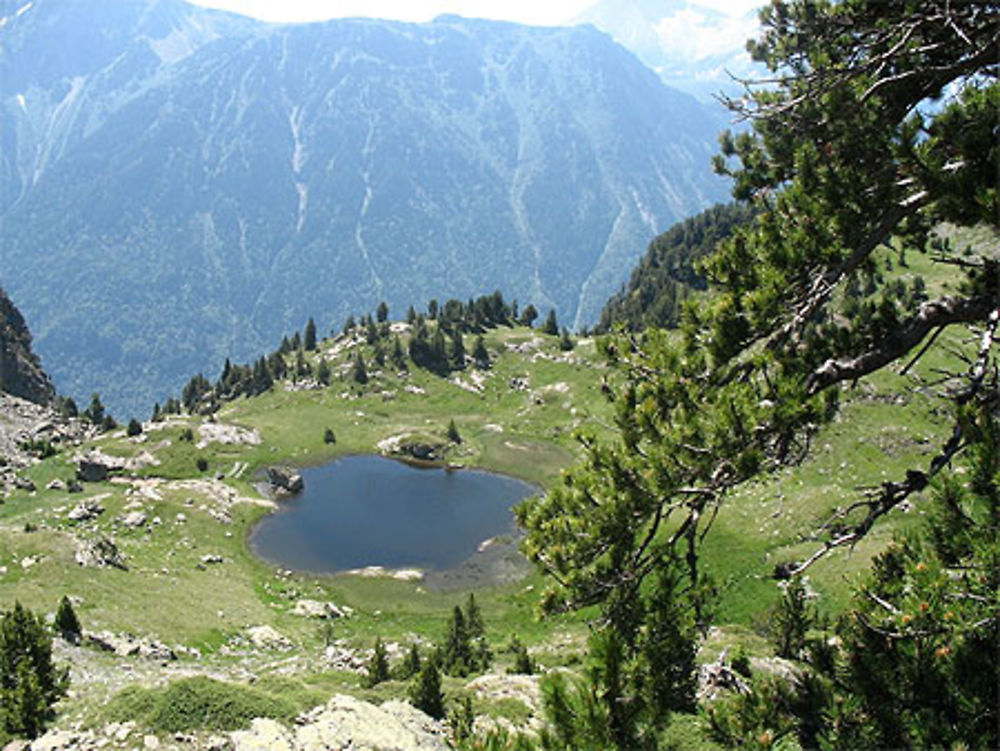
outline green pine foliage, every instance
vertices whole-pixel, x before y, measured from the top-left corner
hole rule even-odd
[[[413,705],[431,717],[437,719],[443,719],[446,713],[444,702],[444,697],[441,686],[441,677],[437,665],[431,660],[427,660],[421,669],[416,680],[411,688],[410,699]]]
[[[367,666],[367,673],[365,679],[365,685],[370,688],[382,683],[390,678],[390,668],[387,653],[385,646],[380,638],[376,638],[371,657]]]
[[[789,659],[797,659],[805,648],[807,633],[816,620],[813,610],[808,601],[808,594],[801,577],[795,577],[784,583],[782,595],[770,615],[768,630],[775,647],[777,656]]]
[[[8,735],[34,738],[41,734],[53,716],[53,706],[68,692],[69,680],[68,669],[55,667],[52,657],[52,638],[42,619],[16,602],[11,610],[0,613],[0,729]]]
[[[54,626],[55,631],[64,639],[73,643],[78,642],[82,632],[81,626],[72,604],[66,595],[61,600],[55,615]]]
[[[307,351],[315,351],[317,344],[317,330],[316,325],[312,317],[310,317],[306,325],[304,333],[303,342],[304,349]]]

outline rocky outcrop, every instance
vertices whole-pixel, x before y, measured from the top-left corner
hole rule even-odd
[[[127,566],[123,555],[112,540],[104,535],[94,540],[77,540],[77,548],[75,554],[75,560],[78,565],[86,567],[109,567],[127,570]]]
[[[292,648],[292,643],[283,635],[271,626],[265,625],[249,627],[246,631],[246,635],[251,644],[256,648],[283,651]]]
[[[401,434],[386,438],[376,444],[379,451],[384,455],[429,462],[439,461],[448,445],[446,441],[422,435]]]
[[[0,494],[6,488],[13,488],[21,470],[38,462],[41,455],[39,448],[58,447],[79,444],[93,429],[79,420],[63,418],[50,407],[37,404],[17,396],[0,392]]]
[[[47,374],[42,370],[40,361],[32,349],[32,337],[22,316],[1,287],[0,290],[0,390],[7,393],[41,405],[49,405],[54,401],[55,391],[52,383]]]
[[[85,522],[96,518],[106,510],[97,498],[89,498],[82,501],[67,513],[67,519],[78,522]]]
[[[300,474],[289,468],[281,467],[268,467],[266,471],[267,480],[272,489],[280,493],[291,494],[301,492],[304,486],[302,478]]]
[[[295,615],[309,618],[330,619],[337,619],[348,616],[353,612],[351,608],[338,606],[331,602],[324,602],[308,599],[302,599],[296,602],[293,611]]]
[[[400,701],[388,701],[378,706],[349,696],[337,695],[326,704],[298,717],[296,728],[286,728],[273,720],[255,719],[249,730],[231,733],[234,751],[274,751],[280,749],[286,751],[318,751],[322,749],[351,749],[355,751],[445,751],[448,747],[442,725],[408,704]]]
[[[155,640],[143,639],[127,634],[116,634],[106,631],[100,632],[84,632],[83,637],[83,642],[102,651],[111,652],[122,657],[129,657],[136,656],[159,661],[175,661],[177,657],[173,650],[167,645]]]
[[[109,469],[105,464],[99,462],[87,460],[81,460],[78,464],[76,474],[78,480],[91,483],[98,482],[103,482],[108,479]]]

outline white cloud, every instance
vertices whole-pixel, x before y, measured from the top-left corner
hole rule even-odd
[[[756,15],[732,15],[718,16],[696,6],[688,6],[674,14],[660,20],[656,28],[663,50],[672,57],[678,57],[698,61],[716,54],[728,53],[742,48],[748,38],[754,35],[758,28]],[[712,4],[711,0],[700,3],[706,7]]]

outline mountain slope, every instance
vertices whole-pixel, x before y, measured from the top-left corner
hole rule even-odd
[[[619,323],[632,331],[650,327],[676,327],[680,321],[683,303],[693,291],[706,289],[706,281],[695,269],[696,262],[714,251],[718,243],[731,236],[739,226],[747,224],[753,216],[752,208],[744,204],[731,203],[716,205],[675,225],[652,241],[646,253],[633,270],[627,285],[609,299],[602,311],[597,330],[606,333]]]
[[[664,86],[630,54],[593,28],[543,29],[447,17],[422,25],[360,20],[285,26],[258,23],[168,0],[116,4],[39,0],[1,28],[4,283],[23,303],[61,391],[83,396],[97,387],[112,408],[144,409],[196,369],[216,373],[227,355],[242,359],[269,346],[312,314],[324,329],[385,299],[395,312],[432,297],[464,299],[500,288],[510,298],[558,309],[560,320],[579,325],[591,324],[651,235],[723,197],[726,187],[708,168],[721,115]],[[67,13],[92,14],[109,32],[91,43],[87,27]],[[49,35],[65,52],[37,70],[32,61],[45,57]]]
[[[48,405],[53,401],[55,394],[51,380],[43,370],[39,358],[32,350],[32,337],[20,312],[0,287],[0,392],[7,393],[41,405]]]

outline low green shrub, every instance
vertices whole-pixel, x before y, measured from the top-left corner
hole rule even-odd
[[[121,721],[133,720],[156,732],[177,732],[193,730],[208,730],[227,731],[247,727],[253,718],[260,717],[290,721],[300,710],[291,700],[270,694],[252,687],[228,683],[200,676],[177,680],[163,688],[150,689],[138,688],[125,689],[112,699],[107,709],[107,721]]]

